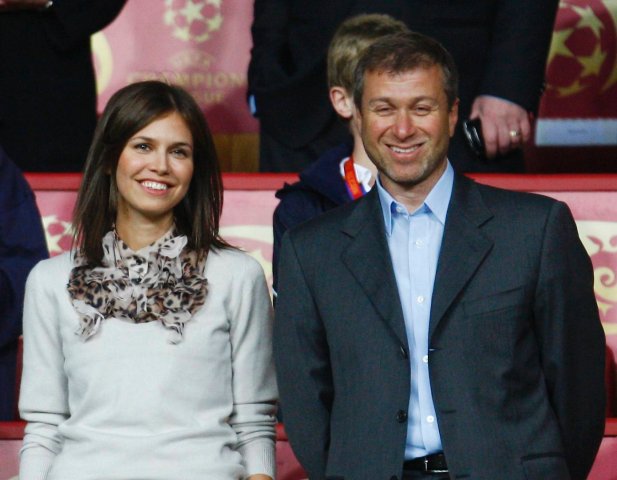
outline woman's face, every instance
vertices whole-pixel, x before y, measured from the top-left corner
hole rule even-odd
[[[116,182],[118,190],[118,211],[116,221],[116,227],[147,223],[154,223],[163,228],[168,229],[173,221],[173,209],[187,193],[193,173],[193,139],[190,131],[184,120],[176,111],[153,121],[129,139],[120,155],[116,171]]]

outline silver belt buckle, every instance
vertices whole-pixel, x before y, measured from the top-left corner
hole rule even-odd
[[[424,473],[449,473],[449,470],[447,469],[430,469],[428,468],[428,464],[429,462],[427,457],[425,457],[424,460]]]

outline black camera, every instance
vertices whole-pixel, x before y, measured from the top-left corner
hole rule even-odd
[[[481,159],[485,159],[485,147],[482,132],[481,122],[479,118],[468,119],[463,122],[463,130],[469,147],[476,156]]]

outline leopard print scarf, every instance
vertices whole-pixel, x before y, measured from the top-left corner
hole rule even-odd
[[[152,244],[134,252],[120,239],[114,230],[107,233],[102,242],[104,251],[103,266],[93,268],[79,252],[76,256],[67,287],[73,305],[79,315],[79,327],[76,333],[86,340],[96,334],[104,319],[113,318],[135,323],[159,321],[170,331],[169,343],[177,343],[181,341],[185,325],[204,303],[207,292],[207,280],[204,276],[205,257],[199,260],[196,252],[185,249],[188,239],[172,230]]]

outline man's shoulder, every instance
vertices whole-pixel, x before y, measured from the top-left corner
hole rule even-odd
[[[523,208],[536,208],[541,210],[550,209],[558,200],[545,195],[533,192],[511,190],[475,182],[474,183],[480,194],[487,204],[492,208],[503,208],[507,209],[514,208],[518,209]]]
[[[461,176],[455,183],[449,212],[456,216],[461,215],[473,222],[483,222],[491,218],[490,225],[494,228],[498,227],[507,229],[511,229],[513,225],[526,226],[526,228],[540,228],[552,213],[557,205],[567,209],[566,205],[558,200],[541,194],[523,191],[510,190],[479,183]]]

